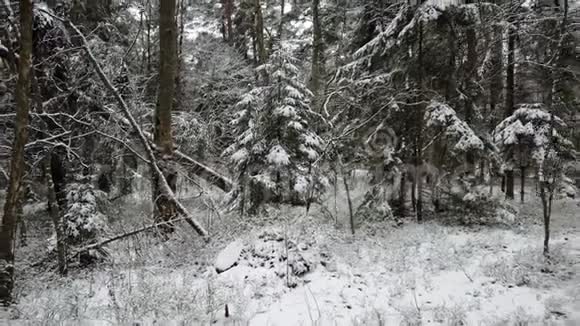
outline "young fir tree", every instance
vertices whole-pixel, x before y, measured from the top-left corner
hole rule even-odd
[[[319,116],[311,110],[310,105],[312,94],[301,80],[295,59],[282,50],[274,53],[267,63],[257,68],[263,86],[252,89],[235,105],[235,118],[231,123],[237,127],[237,137],[224,153],[232,162],[239,179],[239,188],[234,191],[234,195],[243,211],[246,200],[250,203],[249,212],[254,214],[261,203],[269,202],[303,204],[310,198],[314,197],[323,190],[324,179],[313,175],[312,164],[320,157],[322,150],[322,140],[315,131],[315,124]]]
[[[505,159],[505,168],[513,170],[524,156],[537,168],[540,197],[543,207],[544,229],[544,254],[549,255],[550,224],[553,198],[557,192],[567,193],[571,190],[575,192],[572,182],[565,174],[569,163],[575,161],[576,154],[573,143],[563,136],[561,132],[565,125],[564,121],[552,113],[549,113],[543,104],[524,104],[497,126],[494,132],[494,139]],[[524,189],[525,171],[522,167],[522,200]]]
[[[544,105],[538,103],[536,104],[524,104],[511,115],[501,122],[496,128],[494,132],[494,140],[504,159],[504,164],[503,169],[507,171],[512,171],[517,168],[520,168],[521,184],[521,200],[524,201],[524,185],[526,172],[526,168],[533,166],[539,167],[543,162],[548,146],[554,147],[556,152],[560,153],[565,157],[571,157],[573,150],[573,144],[568,140],[559,132],[565,125],[562,119],[546,111]]]

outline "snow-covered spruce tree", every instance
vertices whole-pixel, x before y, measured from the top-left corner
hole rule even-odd
[[[473,166],[465,163],[465,158],[468,154],[475,158],[493,163],[499,160],[496,148],[482,137],[464,120],[460,118],[455,110],[447,103],[433,99],[426,107],[424,118],[425,134],[431,140],[427,147],[436,142],[441,143],[446,149],[446,156],[445,165],[440,167],[442,171],[436,174],[431,186],[432,199],[436,210],[445,208],[450,210],[465,223],[485,223],[485,218],[494,218],[499,204],[492,198],[486,188],[478,182],[473,172]],[[446,192],[449,202],[441,203],[441,192]]]
[[[409,175],[411,182],[411,203],[420,221],[424,204],[423,195],[429,196],[429,190],[423,191],[424,183],[434,186],[431,178],[425,178],[427,168],[434,168],[438,175],[451,175],[466,158],[475,166],[474,149],[462,143],[468,139],[477,139],[482,143],[482,137],[454,139],[453,126],[458,124],[427,125],[426,115],[430,114],[428,107],[435,100],[445,104],[453,112],[453,116],[475,135],[481,122],[478,113],[485,104],[481,100],[478,88],[472,87],[482,78],[477,67],[485,57],[476,50],[484,40],[475,36],[483,35],[486,28],[484,18],[498,11],[497,6],[489,4],[475,5],[451,5],[427,3],[410,6],[403,3],[389,8],[392,12],[379,30],[371,33],[363,45],[352,54],[352,61],[339,69],[337,91],[351,103],[337,105],[336,110],[347,121],[361,118],[360,131],[371,129],[382,123],[392,127],[399,139],[399,146],[396,150],[396,155],[403,163],[404,169],[400,175],[399,204],[401,213],[405,214],[406,193],[405,181]],[[481,162],[488,157],[480,154]],[[459,151],[467,157],[458,157]],[[442,127],[448,128],[445,132],[440,132]],[[483,146],[482,150],[489,150],[488,146]]]
[[[516,166],[518,157],[525,157],[537,168],[540,194],[542,203],[545,233],[544,240],[544,253],[546,256],[549,252],[550,222],[553,197],[559,192],[570,192],[572,180],[566,176],[568,163],[575,160],[576,153],[573,145],[559,130],[565,127],[564,121],[552,113],[547,112],[543,104],[524,104],[511,115],[500,123],[494,131],[494,139],[505,159],[504,165],[506,169],[512,169]],[[524,172],[522,170],[522,193],[523,189]]]
[[[562,119],[552,114],[548,113],[543,104],[539,103],[532,104],[523,104],[510,116],[501,122],[494,130],[494,141],[499,149],[504,161],[501,169],[509,171],[519,168],[521,175],[521,200],[524,201],[524,192],[526,168],[531,167],[539,168],[544,159],[548,146],[553,147],[556,152],[570,156],[574,145],[557,131],[566,126]]]
[[[105,193],[96,189],[90,184],[80,182],[67,185],[66,196],[66,209],[64,212],[64,225],[63,229],[65,238],[67,245],[73,248],[79,248],[91,243],[95,242],[102,238],[107,229],[108,222],[105,213],[107,213],[109,202]],[[80,264],[87,264],[97,260],[103,259],[108,256],[107,251],[103,248],[99,248],[91,251],[80,253]],[[55,241],[54,236],[50,241]]]
[[[316,198],[324,189],[325,179],[312,171],[312,165],[321,155],[323,142],[315,130],[318,115],[311,110],[310,101],[312,94],[301,81],[294,57],[281,50],[274,53],[267,63],[257,68],[263,86],[252,88],[235,106],[235,116],[231,123],[236,126],[237,136],[234,143],[229,146],[224,153],[234,165],[234,170],[238,177],[239,187],[232,193],[243,211],[247,201],[249,205],[248,212],[255,213],[260,205],[267,202],[301,204],[305,204],[310,197]]]

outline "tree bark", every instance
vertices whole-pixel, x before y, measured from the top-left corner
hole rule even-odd
[[[406,196],[407,190],[406,186],[407,180],[407,174],[405,170],[402,170],[400,177],[400,181],[399,196],[398,200],[399,202],[399,215],[402,217],[406,215]]]
[[[173,144],[171,122],[171,116],[175,91],[176,59],[176,46],[177,40],[175,15],[176,7],[176,0],[160,1],[160,6],[159,13],[160,17],[159,24],[160,36],[159,47],[159,87],[157,103],[155,112],[154,131],[154,141],[160,156],[159,160],[163,174],[173,192],[176,191],[177,172],[172,161],[173,157]],[[174,202],[170,200],[162,190],[157,176],[153,175],[152,185],[153,187],[152,191],[155,210],[154,217],[157,222],[164,221],[171,221],[177,214],[177,210]]]
[[[49,154],[50,158],[50,173],[52,181],[53,186],[53,190],[55,194],[56,203],[57,203],[59,208],[63,213],[66,209],[67,204],[66,193],[66,169],[64,160],[62,158],[63,154],[58,152],[61,150],[58,148],[54,148],[52,152]]]
[[[184,0],[180,0],[179,9],[179,31],[178,52],[178,56],[177,56],[179,64],[181,64],[181,57],[183,49],[184,27],[185,29],[185,19],[186,5]]]
[[[279,28],[278,32],[279,44],[280,49],[282,48],[281,44],[283,39],[284,17],[285,5],[285,0],[281,0],[280,17]]]
[[[20,203],[19,199],[22,188],[25,165],[24,151],[28,136],[29,113],[31,93],[31,78],[33,35],[32,31],[33,17],[33,7],[32,0],[20,0],[20,49],[18,67],[18,78],[16,90],[16,101],[15,138],[13,144],[10,168],[10,177],[0,232],[0,303],[7,305],[11,303],[14,284],[14,245],[18,207]]]
[[[147,52],[147,73],[151,73],[151,65],[152,67],[151,60],[151,27],[152,9],[151,0],[147,0],[147,5],[146,3],[148,15],[146,25],[147,23],[147,36],[146,40]]]
[[[345,189],[345,193],[346,191],[348,205],[349,213],[349,218],[351,233],[353,236],[355,233],[355,226],[354,219],[353,206],[351,198],[350,192],[347,175],[346,175],[343,166],[342,168],[341,167],[342,171],[343,182]]]
[[[47,190],[47,196],[49,213],[55,229],[56,237],[58,266],[60,275],[66,275],[68,270],[66,248],[66,238],[64,230],[64,224],[62,212],[63,212],[59,207],[57,200],[55,189],[56,188],[53,180],[54,176],[51,172],[53,170],[51,166],[52,162],[47,159],[45,166],[45,175]]]
[[[514,99],[515,83],[514,79],[515,69],[515,41],[516,35],[511,25],[514,21],[511,17],[515,14],[513,11],[513,1],[511,1],[510,6],[511,11],[507,14],[511,16],[508,20],[508,47],[506,71],[506,90],[505,113],[505,117],[508,117],[512,115],[514,111]],[[512,169],[505,172],[506,184],[506,198],[510,199],[514,199],[514,174]]]
[[[423,197],[423,181],[421,168],[423,165],[423,155],[422,151],[423,143],[423,139],[424,105],[420,103],[417,108],[418,112],[417,117],[417,134],[416,141],[415,158],[414,162],[415,166],[415,175],[417,187],[417,194],[416,211],[417,221],[420,223],[423,219],[422,213]],[[423,42],[423,22],[419,21],[419,46],[418,57],[419,71],[418,82],[420,91],[423,92],[423,76],[424,72],[423,61],[424,57]]]
[[[543,253],[545,256],[549,255],[549,250],[550,228],[550,206],[546,197],[546,185],[541,175],[540,178],[540,195],[543,209],[544,229]]]
[[[313,29],[312,59],[311,80],[310,88],[314,96],[314,102],[315,110],[318,111],[319,107],[321,80],[324,71],[323,55],[322,31],[319,14],[319,0],[312,0]]]
[[[417,187],[417,168],[415,163],[413,163],[414,171],[412,175],[411,192],[411,201],[412,211],[416,213],[417,205],[417,201],[416,197],[417,191],[416,193]]]
[[[469,26],[466,31],[467,43],[467,47],[466,76],[465,85],[467,97],[465,101],[465,121],[470,127],[473,122],[473,118],[475,91],[474,78],[473,76],[477,75],[476,69],[477,63],[477,34],[474,26]],[[473,152],[469,151],[466,155],[466,161],[469,166],[470,171],[474,171],[475,158]],[[466,3],[472,3],[472,0],[467,0]]]
[[[227,41],[229,44],[233,44],[234,39],[233,30],[232,17],[234,10],[234,5],[233,0],[224,0],[224,8],[225,22],[226,28],[225,28],[227,36]]]
[[[255,8],[254,18],[255,20],[254,25],[255,31],[256,45],[256,49],[257,53],[254,53],[255,56],[259,65],[266,63],[267,57],[265,45],[264,32],[263,20],[261,6],[261,0],[255,0],[254,4]]]
[[[503,57],[502,52],[503,48],[502,33],[502,28],[498,26],[494,26],[492,31],[491,58],[491,63],[492,69],[491,74],[489,98],[490,108],[491,114],[495,114],[495,111],[497,106],[502,92],[503,86],[502,69],[503,71]]]
[[[526,167],[522,166],[520,169],[521,174],[520,179],[520,199],[523,204],[525,197],[525,179]]]
[[[349,185],[348,182],[348,175],[345,171],[344,166],[342,159],[339,154],[338,161],[338,162],[343,180],[344,188],[345,186],[345,191],[347,196],[347,200],[349,212],[349,217],[351,233],[353,236],[355,233],[355,227],[354,216],[352,200],[351,198]]]

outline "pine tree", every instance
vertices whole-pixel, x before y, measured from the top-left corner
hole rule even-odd
[[[318,192],[322,191],[324,179],[311,176],[312,165],[321,155],[323,142],[315,130],[318,115],[310,109],[310,101],[312,94],[300,80],[299,70],[296,66],[296,60],[283,51],[277,51],[271,57],[269,62],[257,68],[259,76],[269,76],[267,83],[263,81],[265,85],[251,90],[235,105],[235,118],[232,122],[237,128],[237,139],[224,153],[235,165],[235,170],[240,181],[240,187],[235,194],[243,208],[246,190],[250,196],[250,211],[255,212],[259,205],[265,202],[304,204],[311,188]]]

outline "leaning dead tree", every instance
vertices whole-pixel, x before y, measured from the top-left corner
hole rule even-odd
[[[106,75],[90,49],[87,41],[84,35],[72,22],[56,17],[65,23],[66,26],[69,27],[80,40],[82,49],[86,52],[89,60],[93,66],[104,85],[113,95],[119,106],[123,115],[137,135],[140,142],[144,149],[152,172],[158,179],[160,191],[167,197],[170,202],[174,203],[178,214],[182,215],[184,220],[201,236],[208,240],[208,234],[204,227],[199,222],[193,218],[187,210],[179,201],[170,187],[160,168],[152,147],[144,132],[141,129],[131,113],[129,108],[117,89],[113,85]]]

